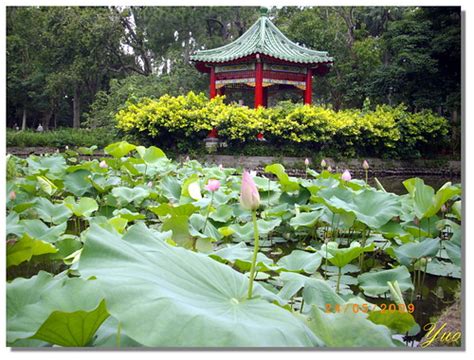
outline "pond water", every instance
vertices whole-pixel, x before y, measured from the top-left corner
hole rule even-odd
[[[384,187],[386,191],[395,193],[399,195],[406,194],[407,192],[402,182],[409,178],[418,177],[414,175],[407,176],[399,175],[395,176],[391,175],[389,176],[377,176],[377,178]],[[433,175],[420,175],[419,178],[423,179],[426,185],[433,187],[436,191],[443,185],[447,182],[451,181],[453,184],[462,182],[461,181],[460,177],[452,177]],[[378,187],[374,179],[369,177],[369,184],[374,187]]]

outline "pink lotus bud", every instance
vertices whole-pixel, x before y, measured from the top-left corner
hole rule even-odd
[[[345,181],[349,181],[351,180],[351,176],[350,172],[346,169],[343,173],[341,177],[341,179]]]
[[[211,192],[213,192],[217,191],[220,187],[220,185],[221,185],[219,181],[214,179],[210,179],[205,187],[205,189]]]
[[[327,170],[328,172],[332,172],[332,167],[330,166],[328,166]]]
[[[326,168],[327,164],[325,160],[326,159],[322,159],[321,163],[321,167],[324,168]]]
[[[416,226],[419,226],[420,225],[420,221],[415,215],[413,222]]]
[[[68,150],[69,148],[68,144],[67,146],[66,144],[65,149]]]
[[[185,162],[189,162],[190,161],[190,157],[188,156],[187,157],[186,155]]]
[[[445,204],[444,203],[441,207],[440,211],[441,209],[441,213],[442,211],[443,213],[447,212],[447,208]]]
[[[13,201],[16,199],[16,193],[15,191],[11,191],[9,194],[9,198],[12,202]]]
[[[364,170],[368,170],[369,169],[369,165],[367,161],[368,160],[364,160],[364,162],[363,162],[362,166]]]
[[[260,203],[260,196],[256,185],[251,175],[245,170],[244,170],[242,178],[241,189],[240,202],[243,208],[249,210],[255,210],[259,207]]]
[[[147,184],[147,187],[151,188],[153,185],[153,184],[150,180]]]
[[[218,164],[220,165],[218,166],[219,170],[223,170],[224,168],[222,164]]]
[[[308,167],[310,163],[308,158],[305,158],[304,163],[306,167]]]
[[[103,160],[99,163],[99,167],[102,168],[108,168],[108,165],[105,160]]]

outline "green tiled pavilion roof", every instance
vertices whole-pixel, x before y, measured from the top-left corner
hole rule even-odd
[[[197,51],[190,59],[193,61],[204,62],[213,62],[218,63],[231,61],[237,59],[257,53],[267,55],[279,59],[291,62],[307,64],[314,63],[332,62],[333,58],[328,56],[327,52],[314,50],[298,45],[290,40],[270,21],[266,15],[263,15],[240,37],[231,43],[217,48]]]

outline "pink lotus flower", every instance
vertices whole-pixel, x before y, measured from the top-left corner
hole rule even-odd
[[[205,189],[211,192],[213,192],[217,191],[220,187],[221,184],[220,184],[219,180],[211,179],[210,179],[207,184],[206,186],[205,184]]]
[[[321,167],[324,168],[328,165],[327,164],[325,160],[326,159],[322,159],[321,163]]]
[[[9,194],[9,200],[14,201],[16,198],[16,193],[15,191],[11,191]]]
[[[243,208],[249,210],[255,210],[259,207],[260,203],[260,196],[256,185],[251,175],[245,170],[244,170],[242,178],[240,201]]]
[[[349,181],[351,180],[351,176],[350,172],[346,169],[343,173],[341,177],[341,179],[345,181]]]
[[[150,181],[147,183],[147,187],[151,188],[153,185],[152,181]]]
[[[364,162],[363,162],[362,166],[364,170],[368,170],[369,169],[369,165],[367,161],[368,160],[364,160]]]
[[[305,158],[304,163],[306,167],[308,167],[310,163],[308,158]]]
[[[223,170],[224,168],[222,164],[218,164],[220,165],[218,166],[219,170]]]
[[[99,167],[102,168],[108,168],[108,165],[105,160],[103,160],[99,163]]]

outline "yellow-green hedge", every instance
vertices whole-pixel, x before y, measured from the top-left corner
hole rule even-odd
[[[195,94],[191,92],[186,95],[175,97],[166,95],[157,100],[145,98],[137,103],[129,103],[127,107],[117,113],[117,127],[123,131],[138,134],[157,139],[172,136],[183,138],[204,138],[207,132],[214,127],[218,128],[221,137],[234,142],[245,142],[255,139],[257,133],[261,131],[269,141],[320,146],[332,146],[338,149],[371,149],[373,153],[386,150],[415,151],[424,151],[431,145],[437,149],[447,135],[449,127],[446,119],[427,111],[410,114],[403,105],[396,107],[380,105],[373,111],[354,109],[336,111],[322,107],[304,105],[286,107],[282,106],[268,109],[260,108],[256,110],[236,105],[225,105],[221,96],[210,100],[203,94]]]

